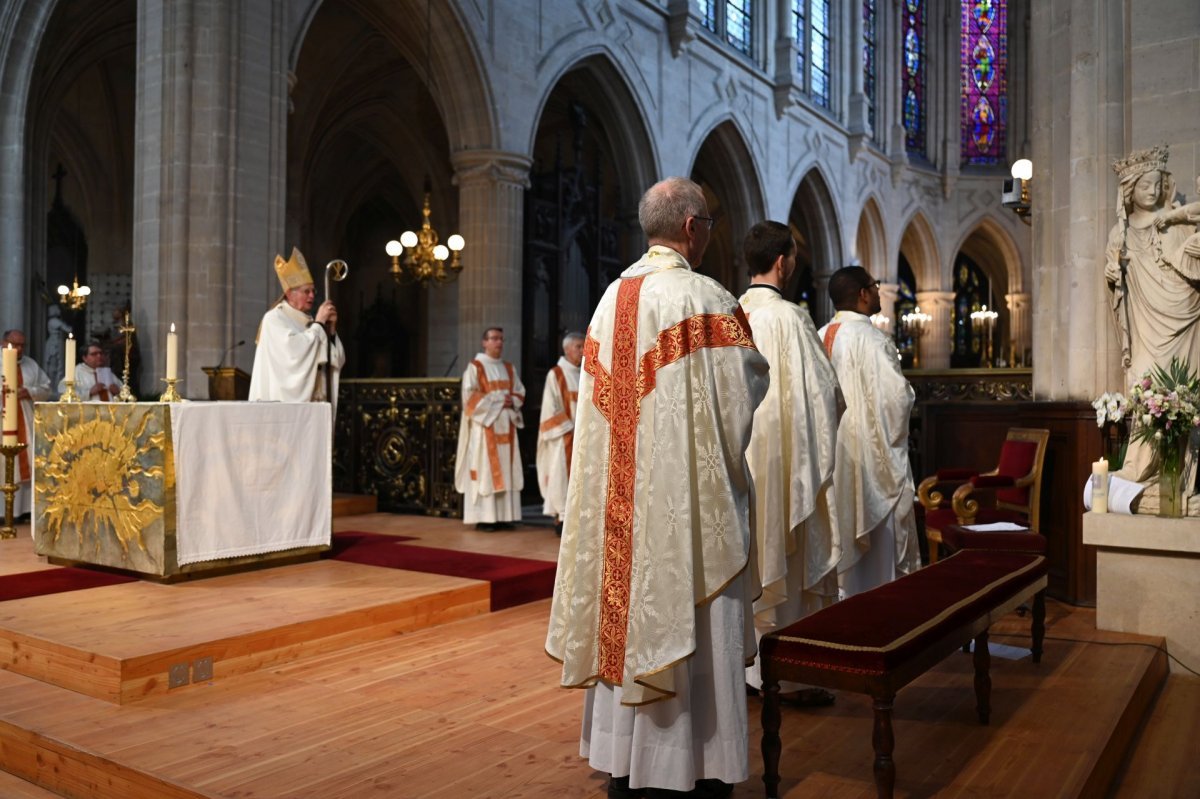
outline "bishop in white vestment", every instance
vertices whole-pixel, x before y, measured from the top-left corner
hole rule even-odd
[[[767,363],[754,347],[750,329],[735,299],[715,281],[693,272],[709,240],[709,220],[702,190],[690,180],[671,177],[648,190],[639,207],[639,218],[652,246],[608,288],[592,318],[586,338],[574,443],[575,451],[546,646],[549,655],[562,663],[561,685],[587,689],[580,752],[594,768],[611,774],[610,797],[649,787],[725,796],[748,775],[748,728],[743,669],[756,652],[749,608],[758,588],[748,514],[750,486],[745,457],[754,411],[767,389]]]
[[[569,333],[563,340],[563,355],[548,373],[543,393],[536,453],[536,465],[540,490],[544,502],[543,513],[556,519],[557,531],[561,535],[561,516],[565,508],[573,445],[575,416],[584,338],[580,333]]]
[[[315,318],[309,314],[315,299],[315,288],[312,276],[301,253],[294,247],[288,262],[276,255],[275,270],[285,296],[264,315],[259,329],[248,400],[256,401],[309,402],[331,401],[335,415],[340,372],[346,357],[341,340],[336,334],[337,310],[328,299],[319,307]],[[330,369],[331,397],[326,394],[326,369]]]
[[[920,567],[913,501],[915,493],[908,452],[909,419],[916,393],[902,374],[898,352],[890,337],[873,326],[869,316],[880,311],[878,283],[861,267],[845,267],[831,275],[829,291],[838,312],[819,332],[837,375],[846,407],[838,431],[833,490],[843,549],[839,570],[841,589],[848,596],[861,593]]]
[[[756,633],[760,636],[790,625],[837,599],[837,564],[842,553],[831,501],[839,411],[837,379],[808,312],[783,297],[781,290],[795,268],[796,245],[787,226],[777,222],[762,222],[750,230],[744,245],[744,256],[752,274],[751,285],[739,301],[749,321],[756,345],[770,365],[770,388],[756,412],[747,459],[754,486],[754,522],[763,595],[754,603]],[[781,687],[792,701],[804,704],[827,704],[834,699],[829,692],[784,682]],[[761,689],[760,667],[758,662],[747,669],[747,685]]]
[[[486,530],[494,530],[499,525],[507,526],[521,519],[520,493],[524,485],[523,472],[516,431],[524,426],[521,410],[525,397],[525,389],[512,364],[502,359],[504,337],[502,328],[493,327],[485,331],[482,343],[484,351],[477,354],[464,372],[461,385],[463,408],[455,467],[455,487],[464,497],[464,524],[475,524]]]
[[[23,331],[13,329],[6,332],[4,338],[5,345],[11,344],[17,351],[18,365],[18,441],[28,445],[17,457],[15,465],[18,490],[14,497],[14,516],[21,516],[31,512],[33,503],[32,480],[32,464],[34,437],[34,403],[50,400],[51,390],[50,378],[32,358],[23,354],[26,341]]]

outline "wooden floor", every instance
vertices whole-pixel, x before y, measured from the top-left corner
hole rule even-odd
[[[321,797],[602,797],[606,779],[577,756],[582,694],[557,688],[557,667],[543,652],[548,602],[544,601],[266,666],[257,671],[119,705],[7,671],[0,671],[0,766],[44,788],[0,774],[0,797]],[[1042,664],[993,658],[993,724],[983,728],[974,720],[971,657],[956,654],[901,692],[896,705],[898,796],[1103,796],[1104,786],[1089,783],[1096,773],[1120,776],[1117,796],[1200,796],[1194,741],[1200,739],[1200,682],[1171,677],[1144,729],[1128,708],[1152,703],[1166,670],[1161,657],[1135,636],[1096,632],[1093,611],[1049,603],[1046,654]],[[832,709],[784,712],[783,796],[872,797],[869,704],[865,697],[843,694]],[[380,514],[336,521],[336,527],[420,536],[419,544],[554,560],[558,542],[547,528],[480,534],[452,522]],[[757,700],[751,700],[751,778],[735,790],[735,797],[762,797]],[[993,642],[1022,645],[1029,621],[1010,616],[993,629]],[[19,542],[0,542],[0,571],[23,557],[30,568],[38,559],[20,555]],[[232,626],[259,610],[241,596],[226,617]],[[137,649],[142,630],[110,645]],[[1141,735],[1131,757],[1120,739]]]

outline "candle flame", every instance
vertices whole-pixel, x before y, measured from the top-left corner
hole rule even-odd
[[[175,324],[173,323],[171,323],[170,330],[171,333],[175,333]]]

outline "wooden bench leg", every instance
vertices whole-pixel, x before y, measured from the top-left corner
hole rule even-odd
[[[1031,628],[1032,643],[1031,648],[1033,664],[1040,663],[1042,653],[1045,628],[1045,588],[1034,595]]]
[[[881,697],[874,697],[874,712],[873,745],[876,757],[874,763],[874,776],[879,799],[893,799],[896,770],[892,755],[894,747],[894,738],[891,719],[894,699],[894,693]]]
[[[764,668],[763,672],[761,721],[763,733],[761,747],[764,766],[763,780],[765,785],[767,799],[776,799],[779,794],[779,763],[781,752],[781,741],[779,733],[781,724],[780,699],[780,688],[777,680],[768,677]]]
[[[977,713],[982,724],[988,724],[990,716],[990,692],[991,688],[990,667],[990,654],[988,646],[989,631],[985,630],[974,638],[974,683],[977,700]]]

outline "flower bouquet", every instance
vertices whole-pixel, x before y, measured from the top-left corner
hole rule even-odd
[[[1182,473],[1193,430],[1200,428],[1200,381],[1187,364],[1177,358],[1173,358],[1167,369],[1157,365],[1149,370],[1131,387],[1128,412],[1134,423],[1133,438],[1144,442],[1153,448],[1160,465],[1160,516],[1181,516],[1183,508]]]
[[[1097,426],[1101,429],[1104,452],[1110,471],[1117,471],[1122,467],[1126,455],[1129,438],[1127,420],[1129,409],[1129,402],[1125,396],[1119,392],[1106,392],[1091,403],[1096,412]]]

